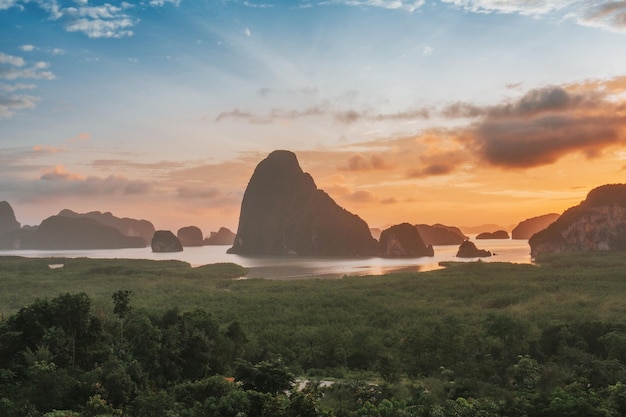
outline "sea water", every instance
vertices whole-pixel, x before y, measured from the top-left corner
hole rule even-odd
[[[172,259],[184,261],[194,266],[225,262],[232,262],[250,269],[245,278],[292,279],[323,278],[339,278],[345,276],[378,275],[395,272],[408,272],[427,271],[442,268],[439,263],[445,261],[476,262],[477,258],[462,259],[455,257],[458,248],[457,244],[447,246],[434,246],[434,257],[406,258],[354,257],[310,257],[288,256],[245,256],[225,253],[230,246],[212,246],[186,247],[183,252],[171,253],[153,253],[150,247],[139,248],[97,250],[22,250],[0,251],[0,256],[75,258],[83,257],[94,258],[168,260]],[[473,240],[478,248],[491,251],[495,256],[480,259],[484,262],[531,263],[530,250],[527,240],[495,239]]]

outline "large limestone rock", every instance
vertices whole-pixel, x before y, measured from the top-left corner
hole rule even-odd
[[[379,243],[381,255],[388,257],[413,257],[434,256],[434,251],[432,246],[425,245],[416,227],[407,223],[402,223],[391,227],[382,231]]]
[[[34,232],[30,246],[34,249],[50,249],[54,250],[77,249],[104,249],[127,248],[146,247],[146,242],[139,236],[132,237],[123,235],[120,231],[112,227],[104,225],[93,219],[81,217],[69,217],[56,215],[45,219]]]
[[[545,229],[532,236],[529,241],[533,258],[541,254],[575,251],[592,250],[626,250],[626,184],[610,184],[593,189],[582,203],[567,210],[554,222]]]
[[[458,245],[464,242],[468,237],[463,234],[459,228],[451,226],[447,226],[440,224],[429,225],[423,224],[417,224],[416,227],[422,239],[426,245]]]
[[[9,203],[5,201],[0,201],[0,234],[7,232],[11,232],[20,229],[20,223],[17,221],[13,210]]]
[[[151,247],[153,252],[183,252],[183,246],[179,240],[171,231],[167,230],[159,230],[155,232],[155,233],[151,241]]]
[[[282,150],[273,152],[256,167],[244,194],[235,242],[227,252],[241,254],[272,255],[294,254],[308,256],[363,256],[376,254],[377,242],[372,237],[367,224],[362,219],[339,206],[328,194],[318,188],[310,175],[303,172],[294,153]]]
[[[182,245],[183,247],[194,246],[203,246],[203,235],[201,229],[196,226],[185,226],[187,227],[180,228],[177,232],[177,237]]]
[[[536,233],[544,229],[558,219],[559,215],[555,213],[551,213],[527,219],[519,223],[512,231],[511,235],[512,239],[519,239],[526,240]]]
[[[222,227],[216,232],[210,232],[210,236],[204,239],[204,245],[233,245],[236,235],[229,228]]]
[[[141,219],[140,220],[129,218],[119,218],[108,212],[103,213],[98,211],[94,211],[81,214],[68,209],[64,209],[59,212],[59,216],[72,217],[80,217],[93,219],[104,225],[116,228],[118,230],[125,236],[137,236],[142,237],[146,244],[152,239],[155,231],[155,227],[150,221]]]
[[[456,257],[463,258],[468,258],[489,257],[493,255],[490,251],[482,249],[478,249],[474,243],[468,240],[466,240],[460,245],[456,255]]]

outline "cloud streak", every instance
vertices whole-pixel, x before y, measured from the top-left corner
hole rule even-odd
[[[54,74],[47,70],[49,64],[45,62],[38,62],[28,65],[25,59],[21,57],[0,52],[0,80],[3,79],[14,83],[0,83],[0,119],[9,118],[21,110],[30,109],[34,108],[40,99],[38,97],[26,94],[16,93],[22,90],[34,90],[35,84],[26,84],[13,81],[24,79],[36,79],[51,80],[55,78]]]
[[[477,13],[497,13],[518,14],[536,17],[554,17],[558,19],[571,19],[581,25],[599,28],[616,32],[626,33],[626,5],[623,1],[607,0],[586,1],[582,0],[510,0],[506,1],[498,0],[440,0],[444,2],[465,10]]]
[[[54,195],[55,197],[72,196],[92,196],[96,195],[105,196],[133,196],[147,194],[153,189],[149,182],[138,180],[131,180],[122,175],[110,175],[106,177],[86,176],[69,172],[62,166],[57,166],[50,170],[40,176],[38,185],[39,191],[49,196]]]
[[[70,3],[57,0],[0,0],[0,10],[7,10],[14,7],[23,8],[26,3],[33,3],[40,7],[48,16],[49,20],[59,22],[67,32],[79,32],[90,38],[121,38],[133,36],[132,28],[141,20],[131,14],[131,10],[138,7],[124,0],[118,6],[107,3],[95,6],[89,5],[87,1],[77,1]],[[179,6],[182,0],[152,0],[147,2],[143,2],[138,6],[149,7],[163,7],[168,4]],[[23,45],[27,48],[23,51],[33,51],[32,45]]]
[[[322,5],[338,5],[381,8],[393,10],[402,10],[410,13],[414,12],[420,8],[425,4],[425,0],[414,0],[410,1],[404,0],[332,0],[319,3]]]
[[[301,110],[273,109],[268,114],[258,114],[246,110],[236,109],[220,113],[214,120],[216,122],[221,122],[229,120],[247,122],[253,124],[268,124],[286,121],[315,117],[330,117],[340,124],[352,124],[361,121],[382,122],[386,121],[421,120],[429,119],[431,115],[431,111],[425,108],[408,110],[407,111],[392,113],[377,113],[365,110],[361,111],[352,109],[346,110],[337,110],[324,106],[320,105]]]

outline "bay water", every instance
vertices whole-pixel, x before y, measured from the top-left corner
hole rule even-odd
[[[214,246],[186,247],[183,252],[171,253],[153,253],[150,247],[121,249],[97,250],[22,250],[0,251],[0,256],[75,258],[83,257],[88,258],[172,260],[173,259],[187,262],[194,267],[213,263],[230,262],[249,268],[249,273],[241,279],[259,278],[282,279],[337,278],[345,276],[378,275],[395,272],[414,272],[441,269],[440,261],[476,262],[477,258],[462,259],[455,256],[458,249],[458,245],[434,246],[435,255],[431,257],[409,258],[353,257],[311,257],[289,256],[245,256],[225,253],[230,246]],[[496,239],[477,240],[472,239],[478,248],[490,250],[495,256],[480,259],[484,262],[531,263],[530,250],[527,240]]]

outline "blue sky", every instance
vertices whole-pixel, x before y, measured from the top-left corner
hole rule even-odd
[[[35,0],[0,0],[0,200],[10,201],[20,222],[32,225],[66,207],[78,211],[102,210],[125,216],[151,219],[157,227],[173,229],[195,223],[207,233],[223,225],[235,229],[242,194],[255,164],[274,148],[295,150],[302,165],[338,203],[359,214],[374,227],[397,222],[475,224],[494,222],[507,225],[544,212],[560,211],[581,200],[592,186],[621,181],[625,158],[626,2],[603,0],[494,0],[164,1],[118,2]]]

